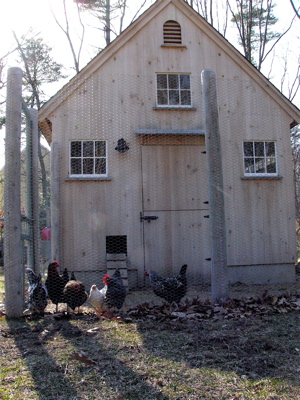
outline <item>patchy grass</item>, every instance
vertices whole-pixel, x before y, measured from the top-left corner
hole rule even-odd
[[[99,399],[110,400],[230,400],[276,400],[300,399],[300,348],[299,337],[300,315],[298,311],[285,314],[255,316],[233,320],[218,319],[214,320],[188,321],[171,320],[162,322],[145,319],[128,323],[109,320],[100,320],[91,314],[76,316],[71,319],[55,319],[51,314],[42,319],[0,320],[0,350],[1,354],[0,381],[0,399],[53,400]]]

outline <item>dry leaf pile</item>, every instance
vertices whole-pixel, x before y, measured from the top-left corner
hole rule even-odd
[[[152,305],[146,302],[138,305],[127,310],[127,320],[145,319],[145,318],[159,321],[179,319],[192,320],[215,319],[235,319],[246,318],[255,315],[261,315],[281,313],[285,313],[300,310],[300,295],[292,295],[288,294],[280,296],[270,295],[266,292],[262,296],[255,298],[253,297],[241,299],[230,299],[222,303],[222,305],[213,304],[210,300],[202,301],[197,297],[191,300],[187,300],[181,305],[175,309],[175,308],[166,303],[159,305]]]

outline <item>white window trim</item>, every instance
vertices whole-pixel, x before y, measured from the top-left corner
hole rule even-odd
[[[95,178],[97,179],[102,178],[108,178],[108,169],[107,144],[107,140],[103,139],[71,139],[69,142],[69,161],[68,159],[69,165],[69,178],[77,178],[89,180]],[[98,141],[105,142],[106,146],[106,157],[105,155],[106,163],[106,173],[104,174],[72,174],[71,171],[71,142],[84,142],[86,141],[90,141],[94,142]],[[82,157],[77,157],[82,159],[84,158]],[[93,158],[96,158],[94,154]]]
[[[156,104],[155,109],[194,109],[193,105],[192,107],[193,101],[192,95],[191,78],[191,73],[180,72],[180,73],[161,72],[157,72],[155,75],[156,89]],[[190,90],[191,104],[189,105],[181,104],[177,105],[169,104],[166,105],[158,104],[158,90],[159,90],[157,86],[157,75],[178,75],[176,76],[184,75],[188,75],[190,78],[190,87],[189,92]],[[168,93],[169,92],[169,88],[167,88]]]
[[[278,170],[278,163],[277,148],[277,144],[275,140],[244,140],[242,144],[243,164],[244,173],[244,177],[255,177],[259,178],[260,177],[279,177]],[[271,157],[275,159],[276,165],[276,172],[274,173],[269,173],[267,172],[263,173],[259,172],[259,173],[254,172],[250,173],[245,171],[245,158],[247,158],[244,153],[244,143],[246,142],[250,142],[254,143],[257,142],[270,143],[270,142],[274,143],[275,147],[275,157]],[[266,158],[268,158],[265,153],[264,155],[265,164],[266,166]]]

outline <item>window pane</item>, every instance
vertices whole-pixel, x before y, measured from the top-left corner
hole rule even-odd
[[[94,148],[93,141],[84,141],[83,144],[83,157],[93,157],[94,155]]]
[[[71,174],[80,174],[82,173],[81,168],[81,159],[71,159]]]
[[[179,79],[178,75],[169,75],[168,77],[169,85],[169,89],[178,89],[179,87]]]
[[[98,157],[105,157],[106,155],[106,142],[104,141],[96,141],[95,144],[95,156]]]
[[[157,101],[159,105],[167,105],[168,103],[168,95],[167,90],[158,90],[157,93]]]
[[[255,156],[260,157],[264,156],[265,155],[264,150],[264,142],[256,142],[254,143],[255,151]]]
[[[165,74],[158,74],[157,77],[157,88],[160,89],[167,89],[167,75]]]
[[[184,105],[191,105],[191,95],[190,91],[184,90],[182,91],[181,92],[181,104]]]
[[[275,143],[273,142],[267,142],[265,143],[266,147],[266,156],[270,156],[275,157]]]
[[[267,172],[265,170],[265,159],[263,158],[255,158],[255,172],[258,173],[263,173]]]
[[[183,89],[190,89],[190,76],[188,75],[180,75],[180,88]]]
[[[245,173],[254,173],[254,159],[252,158],[245,158]]]
[[[95,172],[95,174],[106,174],[106,159],[96,159]]]
[[[276,170],[276,162],[275,158],[267,158],[267,172],[270,173],[274,173],[278,172]]]
[[[83,159],[83,174],[93,174],[94,172],[94,168],[93,170],[94,164],[94,159],[92,158],[87,158]]]
[[[169,104],[172,105],[178,105],[179,103],[179,91],[177,90],[171,90],[169,93]]]
[[[253,146],[253,142],[244,142],[244,155],[249,157],[250,156],[254,156]]]
[[[71,147],[70,154],[71,152],[71,157],[81,157],[81,141],[74,141],[70,143],[70,149]]]

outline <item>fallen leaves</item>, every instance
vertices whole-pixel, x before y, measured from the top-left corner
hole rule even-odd
[[[165,303],[158,305],[151,305],[148,303],[143,303],[131,308],[127,312],[127,318],[140,319],[146,318],[161,321],[166,319],[171,320],[177,319],[190,320],[217,319],[234,319],[247,318],[254,315],[261,315],[279,313],[287,313],[293,311],[300,310],[300,296],[287,294],[282,296],[272,296],[265,292],[262,296],[255,298],[253,297],[241,299],[229,299],[221,305],[213,304],[208,300],[203,302],[198,297],[191,300],[187,300],[174,311],[172,306]]]
[[[87,354],[82,351],[78,351],[80,352],[75,352],[70,355],[71,357],[72,358],[81,362],[81,363],[91,366],[89,365],[94,365],[97,363],[91,359],[87,356]]]

